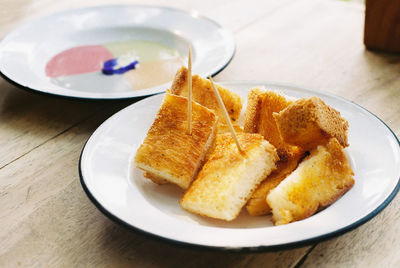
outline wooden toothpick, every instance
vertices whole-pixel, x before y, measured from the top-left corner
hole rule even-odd
[[[243,151],[237,138],[237,136],[232,124],[232,123],[225,107],[225,105],[224,105],[218,90],[217,89],[210,75],[209,78],[213,89],[218,101],[220,107],[223,111],[224,116],[227,124],[238,148],[239,152],[243,152]]]
[[[188,57],[188,76],[187,74],[188,80],[188,117],[187,122],[188,120],[188,127],[189,133],[191,136],[192,132],[192,122],[191,124],[192,118],[192,67],[191,50],[191,46],[189,46]]]

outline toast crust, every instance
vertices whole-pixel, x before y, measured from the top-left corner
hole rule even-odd
[[[244,129],[245,132],[250,133],[257,133],[258,127],[258,123],[260,119],[260,113],[263,97],[263,93],[260,88],[256,87],[257,88],[251,88],[249,94],[248,92],[247,100],[247,104],[245,112]]]
[[[341,117],[340,113],[331,107],[325,104],[325,102],[319,98],[314,96],[315,97],[306,98],[298,100],[278,113],[274,113],[273,115],[277,124],[279,132],[284,141],[290,144],[296,145],[308,150],[312,149],[321,144],[325,144],[332,137],[336,138],[343,147],[349,146],[347,136],[348,124],[347,120]]]
[[[211,85],[211,82],[207,79],[202,78],[197,75],[192,75],[192,95],[193,101],[197,102],[202,105],[210,109],[212,109],[221,120],[221,123],[225,123],[224,119],[224,114],[219,105]],[[217,88],[232,122],[237,122],[241,112],[242,106],[242,102],[240,96],[219,85],[215,84]],[[183,66],[177,72],[174,79],[170,90],[172,94],[188,97],[187,75],[188,69]]]

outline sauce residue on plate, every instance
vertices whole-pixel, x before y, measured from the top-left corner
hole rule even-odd
[[[128,40],[96,45],[89,45],[79,46],[65,50],[54,56],[47,64],[45,70],[46,75],[56,84],[60,85],[64,84],[68,84],[68,88],[73,89],[82,90],[82,86],[77,85],[81,82],[87,85],[86,79],[93,79],[92,73],[97,73],[101,74],[104,62],[114,59],[123,58],[134,58],[138,59],[139,63],[134,69],[124,72],[118,79],[125,79],[129,85],[125,90],[139,89],[143,89],[163,84],[172,80],[176,71],[184,62],[183,58],[176,49],[171,48],[165,45],[154,41],[138,40]],[[110,83],[113,84],[116,79],[112,78],[109,83],[96,83],[94,80],[92,84],[100,90],[113,90],[113,86],[110,87]],[[122,73],[117,73],[111,76],[118,76]],[[103,75],[107,77],[111,75]]]
[[[142,89],[156,86],[162,84],[166,83],[172,80],[176,72],[183,63],[181,56],[176,58],[166,59],[161,61],[157,61],[144,63],[140,63],[140,67],[137,69],[129,71],[124,74],[133,89]]]
[[[97,71],[102,68],[104,62],[114,57],[107,48],[99,45],[88,45],[86,46],[81,46],[68,49],[58,54],[51,59],[47,64],[45,68],[46,76],[53,78],[62,76],[66,76],[85,73],[93,72]]]

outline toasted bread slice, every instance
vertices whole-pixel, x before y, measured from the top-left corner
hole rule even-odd
[[[342,117],[338,111],[327,105],[321,98],[315,97],[306,98],[298,100],[281,111],[281,112],[273,114],[278,127],[279,132],[284,141],[290,144],[296,145],[308,150],[312,149],[321,144],[325,143],[332,137],[336,138],[343,147],[348,146],[347,136],[348,124],[347,120]]]
[[[285,224],[307,218],[312,215],[320,209],[330,205],[345,193],[353,186],[354,182],[353,176],[354,174],[343,151],[343,148],[335,138],[331,138],[326,145],[321,145],[314,149],[308,157],[302,161],[294,172],[293,172],[274,189],[270,191],[267,197],[267,202],[272,209],[273,216],[272,218],[276,225]]]
[[[246,209],[250,215],[254,216],[258,216],[265,215],[271,213],[271,209],[266,201],[266,197],[272,189],[278,186],[280,182],[284,180],[292,171],[296,169],[300,161],[304,156],[304,151],[300,149],[296,151],[294,150],[291,151],[291,155],[287,155],[286,154],[287,158],[282,158],[283,154],[280,159],[277,163],[277,169],[270,174],[257,188],[254,192],[246,205]]]
[[[143,171],[143,176],[151,180],[155,183],[161,185],[170,183],[166,180],[166,179],[158,177],[154,174],[146,171],[144,173]]]
[[[264,138],[276,147],[279,156],[284,159],[288,159],[291,155],[295,155],[300,149],[283,141],[279,132],[274,118],[273,113],[281,111],[293,103],[293,99],[286,96],[282,93],[275,91],[268,90],[266,91],[259,88],[252,88],[248,95],[248,100],[245,114],[244,131],[250,133],[258,133],[264,136]]]
[[[208,79],[204,79],[197,75],[193,75],[192,78],[192,96],[193,100],[206,107],[215,111],[216,115],[220,118],[221,123],[225,123],[224,118],[223,112],[219,106],[214,92]],[[233,92],[221,86],[216,85],[228,113],[232,121],[234,122],[238,120],[242,107],[242,102],[240,96]],[[187,97],[188,96],[187,77],[187,68],[181,67],[177,72],[173,81],[170,93]]]
[[[215,139],[217,119],[213,111],[193,101],[192,110],[192,135],[188,134],[187,111],[187,98],[167,93],[154,121],[143,142],[137,151],[134,162],[137,167],[147,172],[145,175],[153,181],[157,183],[164,183],[164,180],[176,184],[182,188],[186,189],[196,175],[208,150]]]
[[[278,158],[275,148],[265,140],[260,134],[240,133],[236,134],[244,152],[239,152],[231,133],[217,135],[216,147],[210,158],[205,164],[199,173],[197,178],[186,192],[183,197],[180,203],[185,210],[208,217],[230,221],[235,219],[255,189],[264,178],[272,171],[276,168],[275,164]]]

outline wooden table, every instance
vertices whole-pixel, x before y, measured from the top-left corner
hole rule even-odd
[[[285,251],[250,254],[243,254],[207,251],[185,248],[143,236],[127,230],[108,219],[89,201],[79,182],[78,161],[82,147],[93,131],[112,114],[136,100],[112,102],[89,102],[36,94],[19,89],[0,78],[0,267],[28,266],[39,267],[73,267],[80,266],[113,267],[262,267],[400,267],[400,195],[396,197],[384,211],[364,225],[339,237],[309,246]],[[197,11],[216,20],[233,32],[237,43],[236,55],[228,67],[216,76],[215,80],[260,80],[294,84],[333,93],[358,103],[385,121],[398,136],[400,131],[400,56],[376,53],[365,50],[362,42],[363,38],[364,8],[363,4],[329,0],[277,0],[171,1],[161,0],[142,1],[136,0],[123,1],[89,0],[54,1],[0,0],[0,38],[15,27],[36,17],[71,8],[112,3],[143,3],[155,5],[165,5]]]

